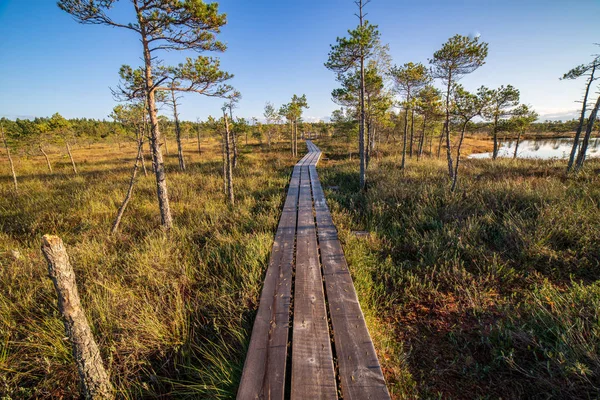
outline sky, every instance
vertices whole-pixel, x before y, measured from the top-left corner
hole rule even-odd
[[[597,22],[600,15],[600,0],[373,0],[366,6],[367,20],[379,26],[383,43],[389,44],[392,61],[399,66],[409,61],[426,63],[450,36],[457,34],[470,35],[481,34],[481,40],[489,43],[489,54],[485,65],[462,80],[464,87],[473,90],[482,85],[493,88],[509,83],[521,90],[521,102],[534,106],[542,119],[569,119],[576,116],[583,90],[584,81],[560,81],[559,77],[576,65],[587,62],[600,50],[594,43],[600,41],[600,29]],[[79,24],[57,7],[54,0],[0,0],[0,115],[13,119],[52,115],[56,111],[69,118],[82,117],[106,119],[115,105],[110,89],[118,84],[118,71],[121,65],[141,66],[141,45],[134,32],[111,27]],[[278,106],[289,102],[293,94],[306,94],[310,108],[304,113],[307,121],[326,120],[337,107],[331,100],[331,91],[337,87],[334,74],[324,67],[330,46],[335,40],[357,25],[356,8],[352,0],[222,0],[219,7],[229,18],[219,38],[229,46],[225,53],[203,54],[220,57],[223,69],[236,75],[231,82],[243,95],[237,115],[248,118],[261,117],[267,100]],[[179,108],[182,119],[193,121],[219,115],[223,100],[196,95],[185,95]],[[128,0],[120,0],[113,14],[116,21],[127,21],[130,16]],[[195,53],[165,52],[158,55],[167,64],[176,64]]]

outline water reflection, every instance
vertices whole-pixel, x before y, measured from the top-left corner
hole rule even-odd
[[[561,138],[559,139],[546,139],[524,140],[520,142],[517,154],[517,158],[550,159],[568,159],[572,147],[573,139],[569,138]],[[516,140],[501,141],[498,157],[507,157],[512,158],[514,154],[516,144]],[[587,153],[587,157],[600,157],[600,138],[590,139]],[[469,158],[492,158],[492,152],[480,153],[470,155]]]

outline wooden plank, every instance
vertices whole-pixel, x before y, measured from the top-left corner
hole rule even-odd
[[[318,176],[315,164],[309,167],[314,203],[321,258],[331,321],[332,325],[343,399],[390,399],[381,368],[364,319],[348,267],[337,232],[332,220]]]
[[[291,292],[298,196],[300,180],[300,161],[294,168],[284,206],[275,238],[260,300],[259,307],[254,324],[250,343],[244,366],[242,377],[238,392],[237,398],[242,400],[251,399],[283,399],[285,391],[285,373],[287,357],[290,299]]]
[[[291,400],[310,399],[337,399],[337,391],[323,286],[319,261],[315,223],[313,213],[311,187],[308,167],[301,167],[301,178],[299,200],[296,247],[296,268],[294,292],[294,315],[292,345],[292,369]],[[319,155],[311,151],[312,155],[308,165],[317,161]]]

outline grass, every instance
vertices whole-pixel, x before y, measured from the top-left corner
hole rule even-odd
[[[203,143],[205,152],[199,157],[194,142],[186,143],[187,173],[178,173],[174,142],[170,144],[171,156],[167,157],[167,176],[176,229],[166,235],[161,229],[153,176],[141,173],[118,235],[108,235],[113,219],[126,190],[135,152],[134,146],[99,145],[73,150],[81,174],[73,176],[68,158],[51,153],[55,173],[48,174],[43,158],[15,157],[20,186],[18,195],[14,195],[7,167],[0,178],[0,392],[5,399],[36,398],[76,398],[78,393],[76,371],[56,305],[56,297],[40,249],[40,237],[47,232],[63,237],[75,269],[82,302],[120,398],[134,398],[166,396],[180,398],[234,398],[238,383],[265,270],[293,162],[283,144],[270,153],[256,144],[240,145],[240,165],[235,172],[236,208],[229,208],[222,190],[221,159],[217,142]]]
[[[409,161],[404,172],[398,169],[397,150],[384,146],[382,157],[369,168],[367,193],[359,193],[356,159],[349,161],[347,145],[329,140],[316,142],[327,154],[320,165],[320,175],[348,260],[392,394],[397,399],[550,398],[588,399],[597,398],[600,388],[600,196],[599,161],[590,160],[586,171],[577,177],[565,178],[563,161],[501,160],[465,160],[457,193],[450,194],[445,161],[426,158],[420,162]],[[368,240],[350,234],[357,229],[370,231]]]
[[[397,148],[383,146],[381,156],[370,165],[367,192],[359,193],[356,154],[351,154],[349,145],[338,140],[320,139],[316,142],[326,152],[318,170],[392,396],[396,399],[597,398],[600,388],[600,176],[600,160],[589,160],[586,172],[574,177],[564,176],[564,161],[464,160],[457,192],[451,195],[443,159],[409,160],[405,172],[398,169]],[[166,235],[159,227],[154,178],[141,175],[118,235],[107,235],[125,191],[135,150],[133,144],[120,150],[116,146],[100,145],[74,151],[81,175],[72,175],[68,158],[52,154],[55,174],[48,174],[43,158],[15,156],[20,188],[15,196],[7,166],[0,175],[0,393],[5,399],[77,397],[77,374],[56,306],[55,294],[39,249],[41,234],[54,233],[64,238],[76,271],[82,301],[120,398],[162,397],[227,399],[235,397],[260,290],[293,161],[284,142],[271,152],[257,145],[243,146],[235,182],[236,208],[228,208],[221,186],[219,145],[211,140],[200,157],[193,142],[186,143],[187,173],[179,173],[172,143],[167,175],[176,229]],[[488,147],[490,142],[469,141],[465,150]],[[370,231],[368,238],[352,235],[356,229]]]

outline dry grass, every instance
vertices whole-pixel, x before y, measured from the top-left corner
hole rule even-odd
[[[203,146],[205,152],[199,157],[195,142],[186,143],[187,173],[178,172],[174,143],[169,144],[167,176],[176,228],[168,234],[161,231],[153,176],[141,174],[123,220],[120,233],[113,237],[107,234],[126,189],[136,150],[132,143],[120,150],[116,145],[98,145],[73,150],[81,174],[73,176],[68,160],[57,148],[50,154],[55,172],[49,175],[43,158],[15,156],[20,186],[18,196],[13,193],[7,167],[3,164],[0,179],[0,393],[6,398],[74,398],[78,393],[76,372],[56,307],[56,298],[39,248],[41,234],[57,234],[64,239],[73,262],[83,303],[120,398],[160,397],[233,398],[236,390],[266,265],[293,161],[282,144],[270,152],[255,143],[241,146],[240,166],[235,173],[236,207],[230,210],[222,193],[221,158],[217,142],[209,139]]]
[[[457,399],[490,398],[558,398],[581,399],[597,398],[600,386],[600,283],[600,179],[597,174],[600,161],[590,160],[586,171],[577,177],[566,178],[564,161],[490,160],[465,160],[457,192],[451,195],[444,160],[409,161],[405,172],[398,169],[397,148],[384,147],[382,158],[373,161],[368,176],[369,186],[366,193],[358,193],[357,160],[349,161],[346,146],[329,140],[316,141],[328,155],[320,165],[320,175],[355,281],[363,307],[371,318],[370,330],[374,337],[391,391],[398,399],[447,398]],[[368,241],[349,234],[354,230],[371,231]],[[327,190],[327,186],[339,186],[339,190]]]

